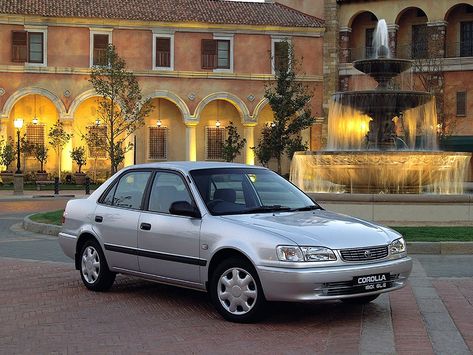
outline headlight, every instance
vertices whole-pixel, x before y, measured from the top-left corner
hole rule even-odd
[[[391,254],[398,254],[406,252],[406,246],[405,242],[403,238],[401,238],[394,240],[389,246],[390,255]]]
[[[324,261],[332,261],[337,259],[334,253],[331,249],[323,247],[307,247],[285,246],[277,246],[277,254],[280,261],[290,261],[294,262],[305,261],[311,262]]]
[[[277,249],[277,254],[280,261],[290,261],[295,262],[300,261],[304,261],[304,260],[301,249],[299,247],[291,246],[278,246]]]
[[[306,262],[307,261],[329,261],[336,260],[336,257],[334,253],[331,249],[323,247],[301,247],[301,249],[305,257]]]

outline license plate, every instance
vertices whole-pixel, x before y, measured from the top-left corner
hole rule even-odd
[[[387,288],[389,285],[390,273],[383,273],[381,274],[375,274],[369,275],[357,276],[353,278],[353,285],[358,286],[366,291],[373,291]]]

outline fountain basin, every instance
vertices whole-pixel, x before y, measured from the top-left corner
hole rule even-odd
[[[463,194],[463,183],[467,175],[471,153],[428,151],[325,151],[316,152],[310,151],[308,152],[296,152],[291,163],[290,180],[305,192],[366,193],[418,193]]]
[[[423,105],[432,100],[432,95],[427,92],[405,91],[377,90],[367,90],[363,91],[352,91],[335,93],[333,96],[334,101],[343,105],[351,107],[371,117],[385,116],[387,115],[393,117],[409,109]]]
[[[377,82],[382,83],[386,83],[393,78],[397,76],[401,73],[409,69],[412,65],[412,61],[404,59],[382,58],[380,59],[370,59],[358,60],[353,62],[353,66],[358,70],[373,77]]]

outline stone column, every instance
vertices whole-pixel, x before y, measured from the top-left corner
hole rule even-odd
[[[73,167],[73,162],[70,156],[70,154],[73,148],[72,141],[72,137],[64,146],[62,149],[60,160],[61,164],[61,170],[64,171],[70,171],[71,173],[75,173],[72,171]],[[66,133],[71,134],[73,133],[72,126],[72,122],[68,121],[63,121],[63,126]]]
[[[399,30],[399,26],[396,24],[388,24],[388,43],[391,55],[391,57],[396,57],[397,55],[397,31]]]
[[[339,59],[340,55],[339,50],[339,42],[340,38],[339,31],[339,20],[338,16],[339,12],[339,5],[337,0],[324,0],[325,25],[325,29],[323,41],[323,65],[324,83],[323,88],[324,92],[323,99],[323,106],[324,116],[322,133],[323,131],[325,135],[327,131],[327,121],[329,102],[334,92],[338,91],[339,77]]]
[[[323,126],[324,118],[322,117],[316,117],[316,122],[311,126],[310,139],[310,150],[314,151],[321,150],[326,146],[326,139],[324,139],[324,124]]]
[[[429,57],[439,58],[440,57],[445,57],[446,43],[446,34],[447,22],[442,20],[439,21],[427,22],[428,32],[427,34],[428,38],[428,53]]]
[[[197,157],[196,131],[196,128],[197,122],[186,122],[186,160],[189,161],[196,161]]]
[[[340,50],[339,55],[339,59],[340,63],[348,63],[352,62],[354,58],[351,57],[350,38],[351,32],[351,28],[347,27],[340,27],[339,32],[339,48]],[[356,58],[359,59],[361,58]]]
[[[135,146],[133,146],[133,148],[129,150],[129,151],[125,153],[124,162],[124,167],[126,167],[134,164],[135,163],[134,158],[135,154],[135,150],[138,148]],[[125,147],[126,147],[130,144],[134,144],[134,141],[135,133],[133,133],[128,137],[126,138],[125,143]]]
[[[250,148],[255,146],[254,135],[254,129],[256,125],[256,123],[245,123],[244,126],[244,138],[246,139],[245,152],[244,156],[245,158],[245,163],[249,165],[254,165],[255,163],[255,158],[254,151]]]

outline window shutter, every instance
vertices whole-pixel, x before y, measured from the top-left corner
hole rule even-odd
[[[286,42],[275,42],[274,45],[274,69],[276,72],[281,71],[287,71],[289,67],[289,44]]]
[[[217,42],[218,41],[214,40],[203,39],[202,42],[202,69],[213,69],[217,67]]]
[[[28,53],[27,46],[27,32],[25,31],[12,31],[12,62],[26,62],[27,60],[27,51]]]
[[[466,101],[467,97],[466,92],[457,92],[456,97],[456,115],[459,116],[465,116],[466,114]]]
[[[171,39],[169,38],[156,38],[156,67],[169,67],[171,66],[170,61],[170,55]]]
[[[93,44],[93,64],[96,65],[106,65],[106,54],[108,46],[109,38],[110,37],[106,34],[94,34],[93,39],[94,43]]]

